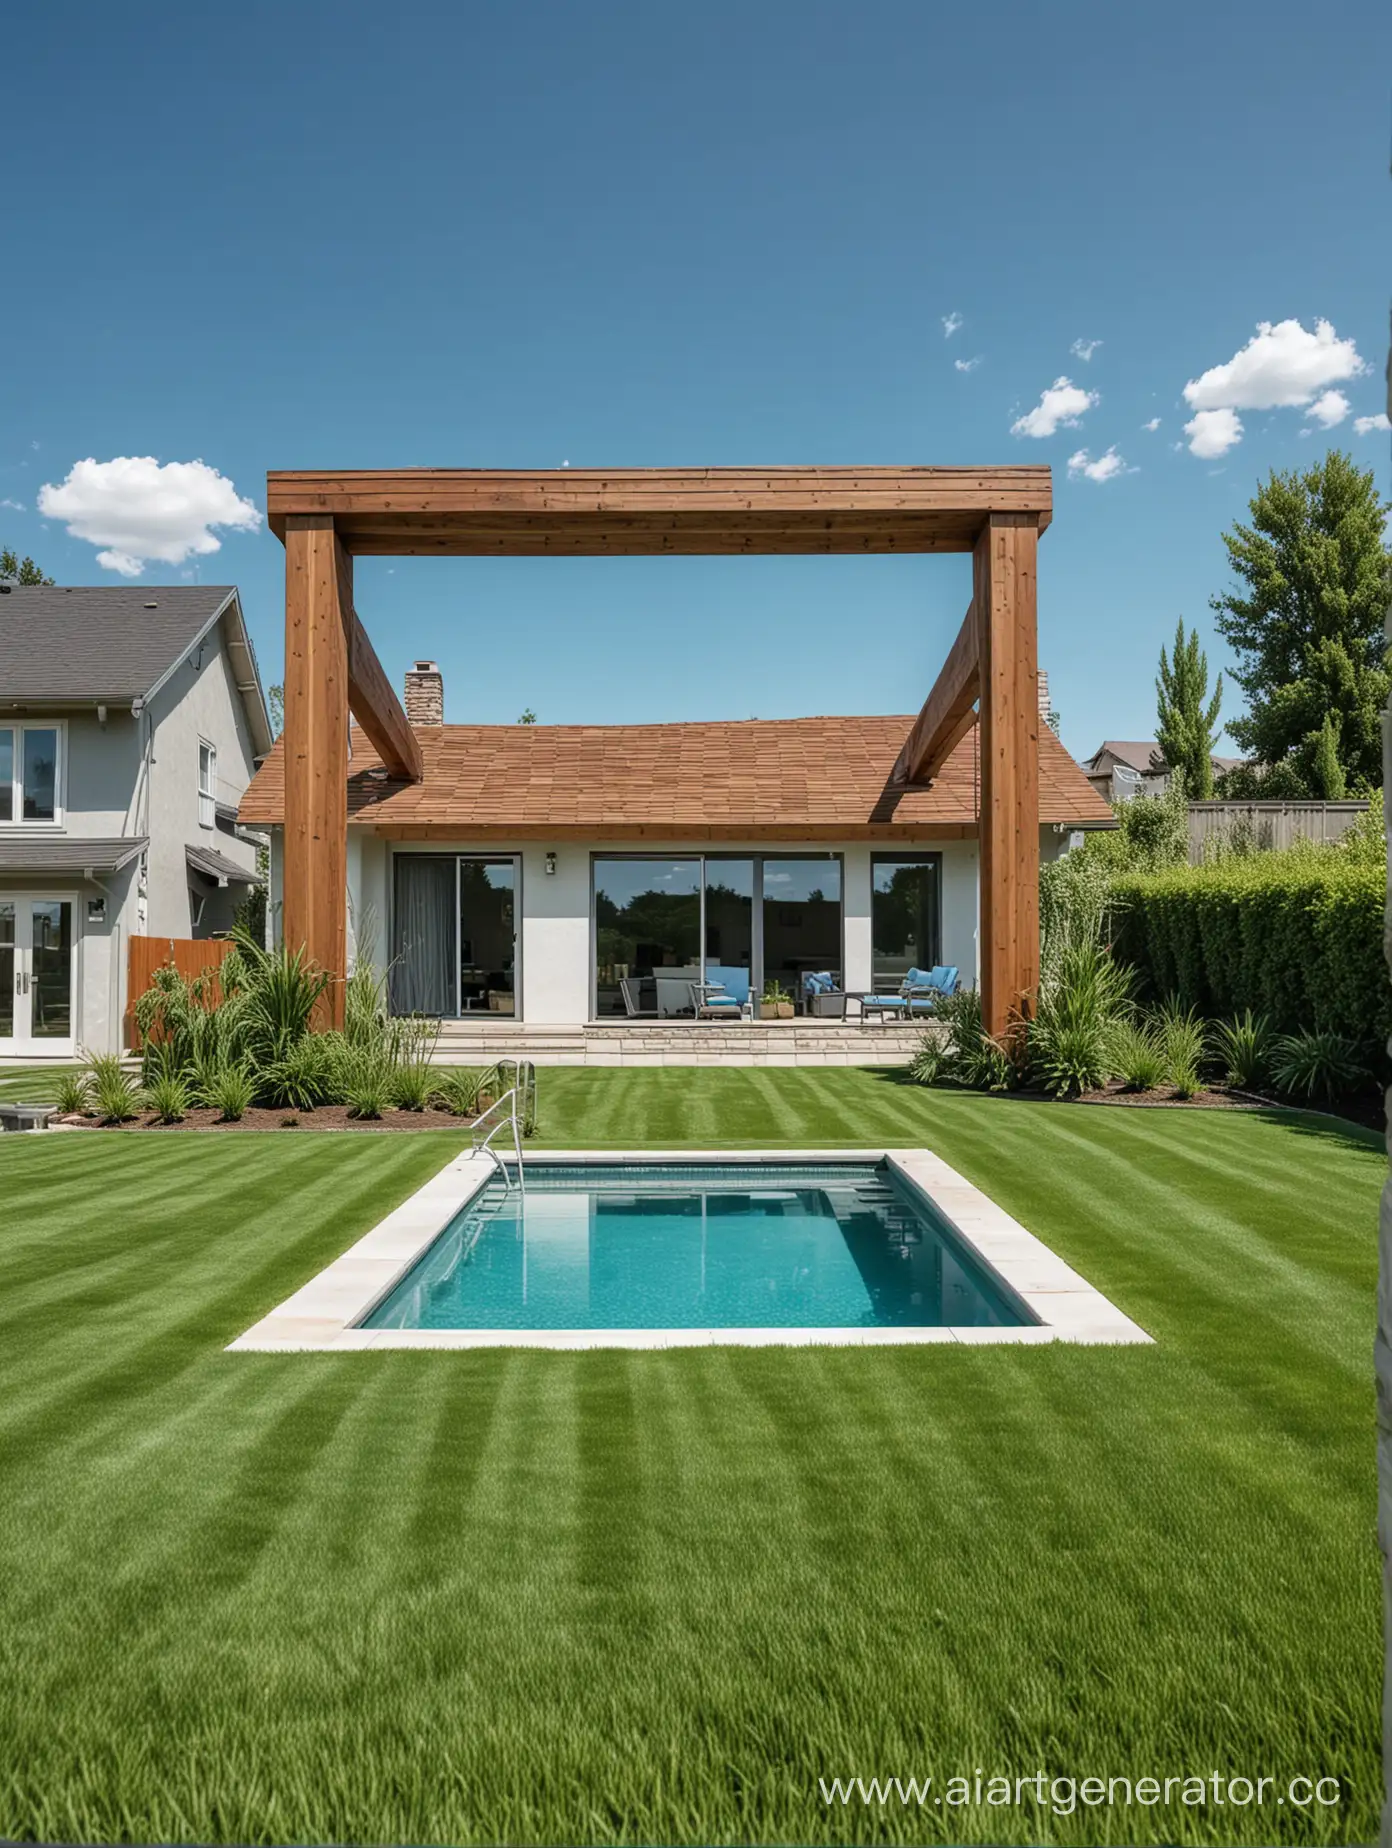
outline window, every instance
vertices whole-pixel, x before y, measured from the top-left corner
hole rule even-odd
[[[899,986],[910,968],[929,969],[939,961],[941,937],[940,855],[872,855],[872,938],[873,980],[877,993]]]
[[[0,727],[0,824],[27,823],[54,824],[61,821],[60,753],[61,728],[57,726],[19,725]]]
[[[692,983],[718,983],[740,1005],[772,982],[801,1005],[807,973],[826,971],[839,978],[842,960],[842,867],[839,855],[714,855],[667,859],[659,856],[593,856],[594,1015],[662,1019],[692,1013]]]
[[[199,822],[202,827],[213,829],[216,823],[216,748],[203,740],[199,742]]]

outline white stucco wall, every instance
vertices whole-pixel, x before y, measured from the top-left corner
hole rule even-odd
[[[202,844],[251,872],[255,869],[256,847],[223,830],[200,825],[198,775],[200,738],[216,747],[216,800],[236,808],[255,769],[252,741],[221,632],[218,627],[182,662],[151,704],[149,715],[153,736],[144,813],[135,831],[149,834],[147,933],[189,938],[193,930],[185,848]],[[217,896],[231,901],[219,908],[227,911],[243,894],[230,888]]]
[[[520,1018],[535,1025],[575,1025],[591,1017],[591,855],[684,855],[701,851],[689,843],[645,841],[640,845],[602,841],[528,845],[513,850],[506,842],[388,843],[364,829],[350,828],[348,853],[350,966],[358,951],[364,920],[370,926],[372,962],[382,974],[391,953],[391,859],[402,852],[517,853],[520,859]],[[964,984],[977,981],[977,851],[972,842],[903,843],[904,852],[939,851],[942,857],[942,961],[959,966]],[[818,843],[813,852],[838,851],[843,858],[844,984],[851,990],[872,986],[871,899],[871,854],[894,853],[894,844]],[[282,863],[281,830],[274,831],[271,861],[270,903],[274,928],[279,930]],[[763,843],[720,842],[720,853],[754,855],[791,849]],[[555,873],[544,870],[548,851],[555,853]]]

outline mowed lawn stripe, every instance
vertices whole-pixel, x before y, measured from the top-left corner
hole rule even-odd
[[[898,1141],[935,1147],[1160,1336],[1156,1347],[234,1356],[223,1348],[445,1162],[460,1142],[429,1136],[63,1136],[0,1154],[0,1835],[54,1839],[229,1841],[1061,1841],[1358,1841],[1377,1830],[1379,1621],[1370,1371],[1349,1366],[1372,1336],[1379,1157],[1364,1142],[1289,1118],[1086,1110],[918,1091],[873,1071],[543,1072],[542,1129],[602,1147],[601,1126],[630,1146]],[[1318,1818],[1277,1809],[1091,1811],[826,1809],[819,1775],[1185,1769],[1340,1776],[1345,1800]]]

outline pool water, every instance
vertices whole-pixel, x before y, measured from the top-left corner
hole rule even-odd
[[[941,1219],[883,1163],[529,1164],[524,1188],[495,1175],[362,1324],[368,1328],[504,1330],[835,1328],[1017,1325],[1030,1319]]]

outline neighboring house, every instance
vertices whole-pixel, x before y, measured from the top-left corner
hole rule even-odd
[[[363,734],[354,728],[348,790],[348,889],[357,950],[388,975],[393,1008],[452,1016],[508,1015],[545,1028],[690,1013],[692,981],[717,980],[737,999],[773,980],[800,999],[806,973],[832,971],[850,991],[897,985],[911,965],[956,964],[969,985],[978,973],[977,758],[974,725],[929,785],[894,786],[890,776],[914,715],[639,725],[444,725],[442,680],[433,662],[419,662],[407,675],[405,708],[421,747],[425,775],[419,784],[390,780]],[[1074,828],[1114,826],[1113,817],[1050,730],[1041,726],[1039,752],[1041,856],[1056,858]],[[279,742],[240,806],[243,823],[272,829],[271,912],[277,917],[284,799],[284,749]]]
[[[1168,788],[1170,777],[1155,740],[1141,741],[1105,740],[1097,752],[1080,765],[1083,774],[1102,799],[1108,803],[1138,795],[1160,796]],[[1216,777],[1243,762],[1243,758],[1215,755],[1210,760]]]
[[[237,593],[233,587],[21,587],[0,581],[0,1055],[61,1056],[120,1048],[131,936],[206,937],[229,926],[234,908],[256,881],[256,843],[238,828],[236,807],[271,739],[267,709]]]

